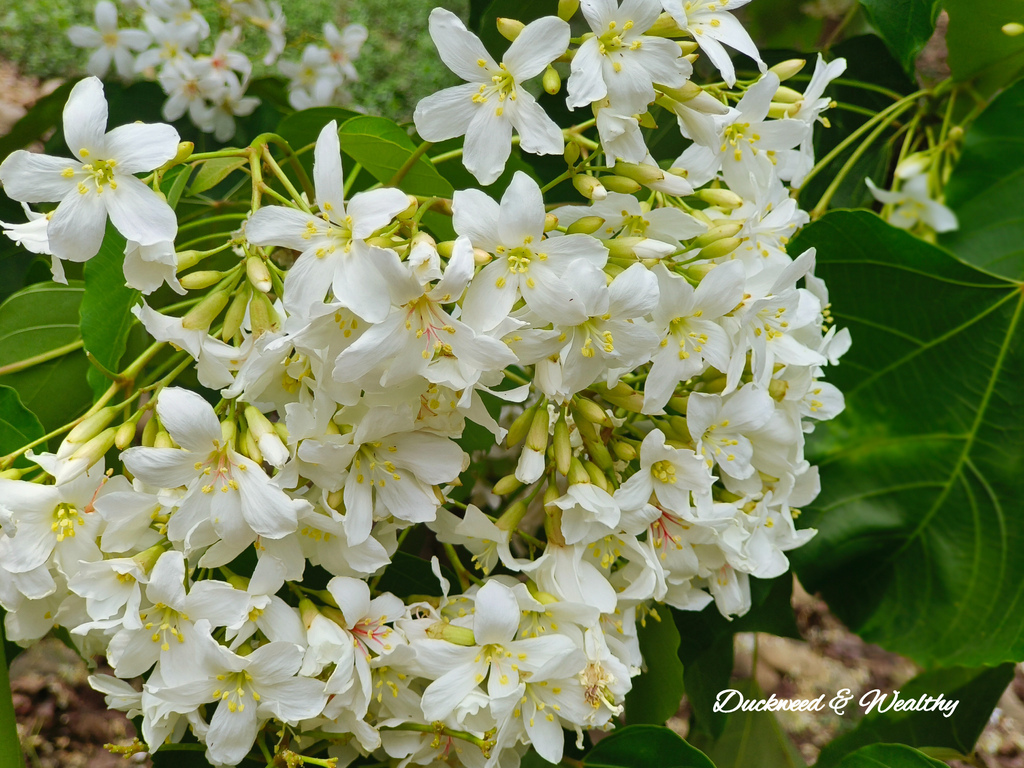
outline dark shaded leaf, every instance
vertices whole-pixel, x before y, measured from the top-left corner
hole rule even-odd
[[[889,49],[901,64],[906,72],[912,76],[914,72],[916,59],[933,33],[940,3],[936,0],[859,0],[861,5],[867,10],[868,16]]]
[[[684,691],[684,669],[679,657],[680,635],[671,615],[671,610],[666,606],[658,608],[663,617],[659,621],[650,615],[638,630],[639,642],[646,669],[640,676],[633,678],[633,687],[626,697],[625,706],[625,717],[630,724],[649,724],[662,725],[678,711]]]
[[[7,386],[0,386],[0,456],[6,455],[43,436],[44,430],[35,414],[25,407],[15,389]],[[15,466],[28,466],[27,460],[20,458],[15,462]]]
[[[632,725],[615,731],[600,741],[582,760],[584,768],[649,768],[654,765],[660,768],[715,768],[711,760],[699,750],[689,744],[673,731],[663,726],[647,725]]]

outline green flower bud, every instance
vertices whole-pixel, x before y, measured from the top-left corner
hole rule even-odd
[[[743,199],[738,195],[730,190],[718,188],[719,189],[709,188],[700,190],[694,193],[694,197],[726,211],[734,210],[743,204]]]
[[[114,443],[119,450],[123,450],[130,446],[136,435],[136,424],[133,420],[121,424],[116,433]]]
[[[588,199],[599,201],[607,198],[607,190],[598,178],[587,174],[577,174],[572,177],[573,185],[581,195]]]
[[[492,489],[494,494],[501,496],[507,495],[514,492],[522,487],[522,483],[516,478],[514,474],[509,474],[499,479],[494,485]]]
[[[554,426],[553,442],[555,463],[557,471],[563,475],[567,476],[572,458],[572,449],[569,428],[563,413]]]
[[[613,452],[617,458],[623,461],[628,462],[632,461],[637,458],[638,454],[636,448],[631,444],[621,440],[615,440],[610,443]]]
[[[587,216],[579,219],[571,224],[566,230],[567,234],[592,234],[601,228],[605,222],[604,218],[597,216]]]
[[[553,95],[557,94],[561,87],[561,77],[555,68],[549,64],[544,73],[542,79],[542,84],[544,89],[548,94]]]
[[[704,234],[696,238],[691,242],[691,246],[695,248],[703,248],[722,239],[731,238],[738,234],[743,229],[743,222],[726,222],[713,227]]]
[[[551,213],[545,214],[544,232],[549,232],[557,228],[558,224],[558,217]]]
[[[258,337],[264,333],[275,329],[278,324],[277,314],[266,295],[262,293],[255,293],[249,306],[250,321],[254,335]]]
[[[574,16],[578,9],[580,4],[579,0],[558,0],[557,16],[564,21],[568,21]]]
[[[663,180],[665,176],[664,172],[660,168],[655,165],[647,164],[638,164],[622,162],[617,162],[614,167],[615,175],[622,176],[635,180],[641,184],[648,184],[657,182]]]
[[[566,144],[563,154],[565,161],[570,165],[574,165],[581,155],[581,151],[579,145],[575,142],[570,142]]]
[[[535,451],[542,452],[546,450],[548,443],[548,436],[549,417],[546,407],[541,407],[535,412],[526,437],[526,447]]]
[[[612,490],[607,477],[595,463],[588,461],[584,463],[584,467],[590,479],[591,483],[599,487],[608,492]]]
[[[229,296],[227,292],[222,290],[211,293],[185,315],[182,320],[183,328],[187,330],[206,330],[222,311],[228,303]]]
[[[249,284],[245,284],[235,295],[226,313],[224,322],[221,333],[221,338],[228,343],[236,334],[240,330],[252,291]]]
[[[503,37],[511,42],[517,38],[525,27],[524,23],[515,19],[499,17],[496,22],[497,29]]]
[[[526,437],[531,425],[538,406],[533,406],[527,409],[514,420],[510,427],[506,436],[506,446],[511,447],[519,443]]]
[[[455,241],[443,241],[436,244],[436,248],[440,256],[446,259],[452,257]]]
[[[113,419],[120,409],[112,406],[108,406],[83,420],[70,431],[64,440],[64,444],[84,444],[100,433]]]
[[[721,258],[731,253],[742,244],[743,240],[735,237],[728,237],[719,240],[703,248],[698,254],[698,258],[708,260]]]
[[[197,290],[209,287],[217,283],[224,277],[225,273],[220,271],[212,270],[204,270],[190,273],[181,277],[179,281],[183,287],[189,290]]]
[[[620,176],[614,175],[602,177],[602,182],[608,191],[627,194],[632,194],[642,189],[642,185],[635,180]]]
[[[439,621],[427,627],[425,634],[428,638],[444,640],[457,645],[469,647],[476,645],[476,640],[473,631],[469,628],[452,625],[446,621]]]
[[[772,66],[769,71],[774,72],[779,78],[780,82],[783,82],[800,72],[806,64],[806,60],[800,59],[790,59]]]

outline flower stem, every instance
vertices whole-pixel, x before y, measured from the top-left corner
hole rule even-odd
[[[433,142],[423,141],[403,164],[389,181],[387,186],[394,187],[398,187],[403,179],[425,153],[433,146]]]
[[[47,351],[0,367],[0,376],[21,371],[39,364],[47,362],[67,354],[83,347],[84,342],[80,339],[76,341]]]

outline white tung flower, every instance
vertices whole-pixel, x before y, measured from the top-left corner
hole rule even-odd
[[[89,58],[85,69],[92,75],[101,78],[106,77],[112,61],[119,77],[126,79],[131,78],[134,72],[135,58],[133,51],[143,51],[150,45],[151,39],[148,33],[142,30],[118,28],[116,6],[109,0],[101,0],[96,5],[94,13],[96,28],[81,26],[73,26],[68,31],[68,37],[72,44],[81,48],[96,48]]]
[[[60,201],[47,226],[48,245],[56,257],[73,261],[86,261],[97,253],[102,242],[108,214],[117,230],[128,239],[146,246],[173,240],[176,234],[177,222],[174,212],[160,196],[132,174],[158,168],[176,155],[179,141],[177,131],[169,125],[133,123],[105,132],[107,109],[102,83],[94,76],[75,84],[64,109],[63,122],[65,139],[76,159],[61,158],[18,150],[9,155],[0,166],[0,179],[8,196],[22,202],[47,202]]]
[[[449,68],[468,82],[431,95],[417,105],[414,117],[417,130],[424,139],[436,142],[466,134],[463,164],[484,185],[494,182],[502,172],[510,152],[513,128],[520,134],[522,150],[536,154],[559,154],[564,150],[561,130],[522,86],[522,82],[541,73],[550,62],[565,52],[569,42],[569,24],[556,17],[544,17],[528,24],[509,48],[500,64],[496,63],[477,36],[467,30],[457,16],[446,10],[435,7],[429,18],[430,33],[442,59]]]

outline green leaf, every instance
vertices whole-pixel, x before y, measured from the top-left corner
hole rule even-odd
[[[821,591],[834,613],[867,641],[908,656],[924,666],[979,666],[1024,658],[1024,550],[1018,545],[1024,535],[1024,519],[1015,512],[1024,493],[1024,349],[1019,322],[1024,302],[1020,285],[990,276],[866,212],[834,211],[803,230],[792,245],[793,253],[817,247],[817,274],[828,282],[836,323],[850,329],[854,346],[827,377],[845,393],[847,408],[835,421],[819,426],[810,448],[821,469],[822,494],[802,519],[819,533],[806,546],[791,553],[797,573],[809,592]]]
[[[905,71],[912,75],[915,69],[916,59],[933,33],[939,8],[939,0],[860,0],[860,4],[865,8],[872,23],[894,56],[899,60]]]
[[[878,744],[865,747],[849,755],[839,764],[839,768],[947,768],[946,764],[931,758],[919,751],[907,746],[899,744]]]
[[[791,603],[792,576],[788,574],[772,580],[751,579],[751,609],[743,616],[727,621],[712,602],[700,612],[672,610],[680,639],[679,653],[684,669],[685,692],[694,714],[694,728],[713,737],[721,735],[729,715],[713,712],[713,705],[719,691],[728,687],[734,664],[733,637],[736,632],[765,632],[784,637],[799,638]]]
[[[582,763],[585,768],[650,768],[654,766],[661,768],[716,768],[710,759],[699,750],[689,744],[673,731],[663,726],[645,725],[631,725],[616,730],[602,740],[583,758]]]
[[[217,185],[233,172],[248,164],[248,159],[244,157],[225,157],[223,158],[216,158],[202,162],[189,189],[190,194],[195,195],[206,191]]]
[[[1020,130],[1021,116],[1024,112],[1024,79],[1015,84],[989,104],[967,131],[963,151],[950,177],[946,190],[946,203],[958,215],[959,230],[940,235],[940,243],[968,262],[995,274],[1015,279],[1024,278],[1024,211],[1019,204],[1024,195],[1024,137]]]
[[[782,729],[776,716],[769,712],[740,711],[730,713],[726,726],[720,737],[710,742],[701,734],[695,734],[691,737],[694,743],[705,751],[715,764],[724,768],[803,768],[806,764],[796,747]],[[761,699],[766,697],[753,679],[736,682],[732,687],[741,692],[745,699]]]
[[[68,286],[51,283],[31,285],[10,297],[0,305],[0,367],[18,362],[80,342],[79,307],[85,290],[80,282],[72,281]],[[17,389],[23,405],[34,413],[47,431],[57,428],[82,412],[92,402],[91,393],[85,379],[89,364],[83,352],[77,350],[20,371],[0,376],[0,384]]]
[[[123,269],[125,239],[108,223],[107,230],[98,254],[86,263],[84,272],[85,288],[80,307],[80,324],[82,337],[86,351],[109,371],[117,371],[125,350],[129,331],[135,319],[130,310],[139,300],[140,291],[126,286]]]
[[[171,182],[166,195],[168,204],[174,209],[176,209],[182,194],[192,172],[192,167],[185,166],[178,169],[174,169],[171,173],[175,173],[173,182]],[[167,181],[166,175],[163,180],[165,185]]]
[[[431,568],[431,562],[399,550],[392,557],[392,562],[386,569],[376,588],[382,592],[390,592],[401,598],[418,595],[441,596],[441,585]],[[459,593],[460,589],[457,575],[448,567],[441,565],[441,574],[449,581],[451,594]]]
[[[51,93],[39,99],[29,111],[14,125],[8,133],[0,138],[0,162],[12,152],[40,139],[48,131],[60,123],[65,103],[75,83],[70,81],[63,84]]]
[[[336,120],[339,126],[343,124],[348,120],[362,115],[351,110],[339,107],[316,107],[291,114],[282,120],[276,132],[289,143],[294,150],[298,150],[315,142],[324,126],[332,120]]]
[[[661,608],[662,620],[656,620],[650,615],[638,629],[639,645],[647,669],[640,676],[633,678],[633,687],[626,697],[625,706],[625,717],[630,724],[649,724],[662,725],[678,711],[684,693],[683,674],[684,669],[678,654],[681,638],[670,613],[668,606]]]
[[[7,386],[0,386],[0,456],[3,456],[43,436],[44,430],[35,414],[25,407],[15,389]],[[27,461],[21,458],[14,464],[18,466],[28,466]]]
[[[1007,663],[996,667],[968,668],[957,667],[924,672],[899,688],[900,700],[918,699],[924,695],[937,697],[942,694],[944,701],[959,701],[949,718],[940,711],[874,712],[864,717],[854,730],[840,736],[823,748],[815,768],[827,768],[836,764],[847,754],[866,744],[896,742],[916,747],[937,747],[948,748],[960,754],[969,754],[986,724],[995,705],[1014,676],[1014,664]],[[890,694],[885,703],[893,701]]]
[[[359,116],[348,120],[340,129],[340,141],[342,150],[357,161],[379,181],[387,184],[417,148],[407,132],[394,122],[383,117],[369,116]],[[454,191],[452,185],[442,177],[426,157],[420,157],[401,181],[400,188],[407,192],[420,195],[450,197]]]
[[[978,77],[985,79],[987,88],[993,90],[1015,79],[1024,68],[1024,36],[1010,37],[1002,32],[1002,26],[1009,22],[1021,22],[1024,18],[1024,0],[944,0],[943,5],[950,18],[946,39],[949,52],[948,61],[954,80],[963,81]]]

